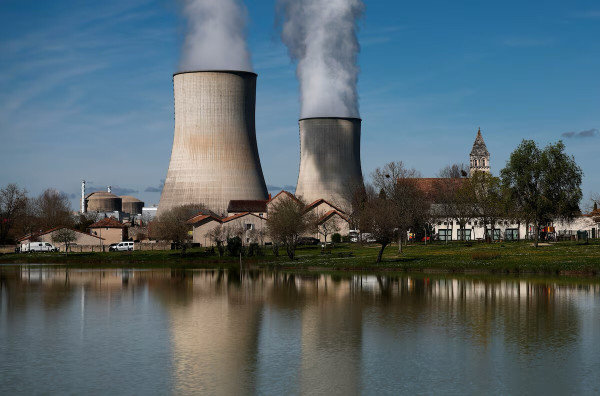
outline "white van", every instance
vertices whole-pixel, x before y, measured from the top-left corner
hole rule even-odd
[[[109,249],[109,250],[114,251],[133,251],[134,249],[134,242],[120,242],[113,247],[112,245]]]
[[[24,253],[41,252],[57,252],[60,250],[50,243],[46,242],[33,242],[21,244],[20,252]]]

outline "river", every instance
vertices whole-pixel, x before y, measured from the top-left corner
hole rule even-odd
[[[314,273],[300,274],[264,271],[174,270],[77,270],[48,266],[0,266],[0,387],[2,394],[213,395],[284,395],[511,394],[600,394],[600,284],[597,280],[432,276],[347,274],[340,276]]]

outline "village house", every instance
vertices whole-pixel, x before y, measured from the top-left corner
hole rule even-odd
[[[17,240],[21,244],[27,244],[30,242],[46,242],[51,243],[63,252],[66,244],[53,241],[53,237],[58,233],[67,227],[56,227],[44,232],[27,235]],[[99,247],[106,243],[103,238],[83,232],[68,228],[73,232],[75,239],[71,244],[71,246],[77,246],[88,247],[95,246]]]
[[[90,234],[97,236],[103,239],[105,244],[119,243],[127,239],[127,227],[112,217],[108,217],[110,218],[105,218],[89,226]]]

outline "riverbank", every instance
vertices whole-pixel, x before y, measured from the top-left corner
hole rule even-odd
[[[261,255],[241,258],[244,266],[262,268],[278,268],[292,270],[432,272],[451,273],[551,274],[597,276],[600,272],[600,241],[592,240],[588,244],[573,242],[562,242],[536,248],[529,242],[496,243],[492,244],[454,242],[447,244],[438,243],[426,246],[421,244],[404,246],[402,254],[398,254],[397,244],[386,248],[383,261],[379,264],[375,263],[379,245],[339,244],[322,254],[319,246],[299,247],[295,261],[290,261],[281,248],[279,257],[275,257],[270,249],[264,249]],[[154,268],[166,267],[181,268],[215,268],[239,266],[240,257],[210,255],[203,249],[192,249],[183,257],[179,251],[148,251],[93,253],[72,253],[67,256],[60,254],[8,254],[0,256],[0,264],[61,264],[75,267]]]

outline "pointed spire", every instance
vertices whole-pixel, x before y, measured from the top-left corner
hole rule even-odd
[[[471,155],[480,156],[489,156],[489,153],[486,146],[481,133],[481,129],[479,127],[478,131],[477,136],[473,145],[472,152],[471,150]]]

